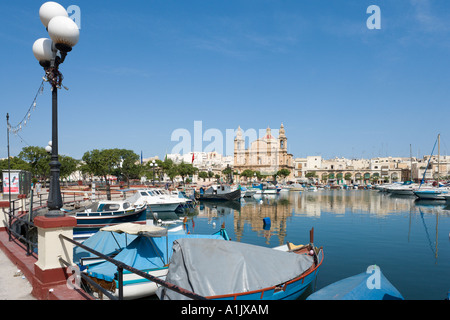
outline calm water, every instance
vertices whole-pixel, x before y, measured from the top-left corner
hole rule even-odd
[[[441,300],[446,298],[450,285],[450,207],[446,208],[445,202],[416,202],[414,196],[404,197],[396,197],[373,190],[326,190],[315,192],[293,192],[262,198],[246,200],[237,206],[205,203],[200,204],[189,223],[189,228],[193,228],[195,233],[213,233],[223,222],[232,240],[269,247],[281,245],[287,241],[297,244],[309,243],[309,230],[314,227],[314,245],[324,247],[325,259],[317,278],[310,291],[319,289],[341,279],[366,271],[368,266],[376,264],[395,287],[401,292],[405,299],[427,300],[432,299]],[[271,221],[270,230],[265,230],[263,220],[267,216]]]

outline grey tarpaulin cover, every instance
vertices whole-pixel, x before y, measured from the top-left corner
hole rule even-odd
[[[165,281],[203,296],[209,296],[244,292],[261,289],[283,283],[297,277],[311,267],[314,259],[308,255],[303,255],[276,250],[264,247],[231,241],[223,241],[212,239],[177,239],[173,245],[173,253]],[[157,291],[158,297],[162,300],[180,300],[189,298],[164,287],[160,287]]]

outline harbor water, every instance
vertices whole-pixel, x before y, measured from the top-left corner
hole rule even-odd
[[[416,201],[414,196],[396,196],[374,190],[320,190],[316,192],[300,191],[283,192],[278,195],[245,199],[239,203],[221,203],[201,202],[190,216],[188,226],[194,233],[211,233],[218,230],[223,223],[232,240],[269,247],[280,246],[288,241],[297,244],[309,243],[309,230],[314,227],[314,246],[323,246],[325,259],[317,278],[306,295],[337,281],[366,271],[369,266],[377,265],[388,279],[401,293],[406,300],[444,300],[450,288],[450,209],[444,201]]]

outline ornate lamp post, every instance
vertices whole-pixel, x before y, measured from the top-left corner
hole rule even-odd
[[[53,2],[46,2],[40,8],[39,13],[41,21],[47,29],[50,39],[46,38],[42,38],[35,41],[33,45],[33,53],[36,58],[44,69],[46,80],[51,84],[52,94],[52,139],[50,169],[50,189],[48,199],[48,212],[47,216],[54,217],[63,215],[59,209],[62,207],[62,200],[59,181],[61,164],[58,160],[58,149],[57,92],[61,87],[63,77],[59,70],[59,65],[64,62],[67,55],[77,43],[79,39],[79,31],[78,27],[74,21],[68,17],[67,11],[60,4]]]
[[[151,161],[150,165],[153,169],[153,187],[155,184],[155,170],[157,166],[158,168],[158,164],[154,161],[156,160],[152,160],[152,163]]]

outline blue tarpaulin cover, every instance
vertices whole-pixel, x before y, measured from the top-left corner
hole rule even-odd
[[[103,254],[108,256],[118,252],[132,242],[138,236],[134,235],[112,232],[103,231],[99,231],[83,242],[83,245],[93,249]],[[96,257],[95,255],[84,249],[80,247],[76,246],[74,249],[73,259],[75,263],[79,262],[81,258],[87,258]]]
[[[225,240],[221,235],[188,235],[179,233],[181,234],[169,234],[168,237],[153,237],[139,236],[116,256],[114,259],[122,262],[134,268],[141,270],[161,268],[168,263],[172,255],[172,245],[175,240],[182,238],[189,238],[218,239]],[[87,272],[90,276],[108,281],[112,281],[117,270],[117,266],[109,262],[106,261],[94,266],[90,266]]]

